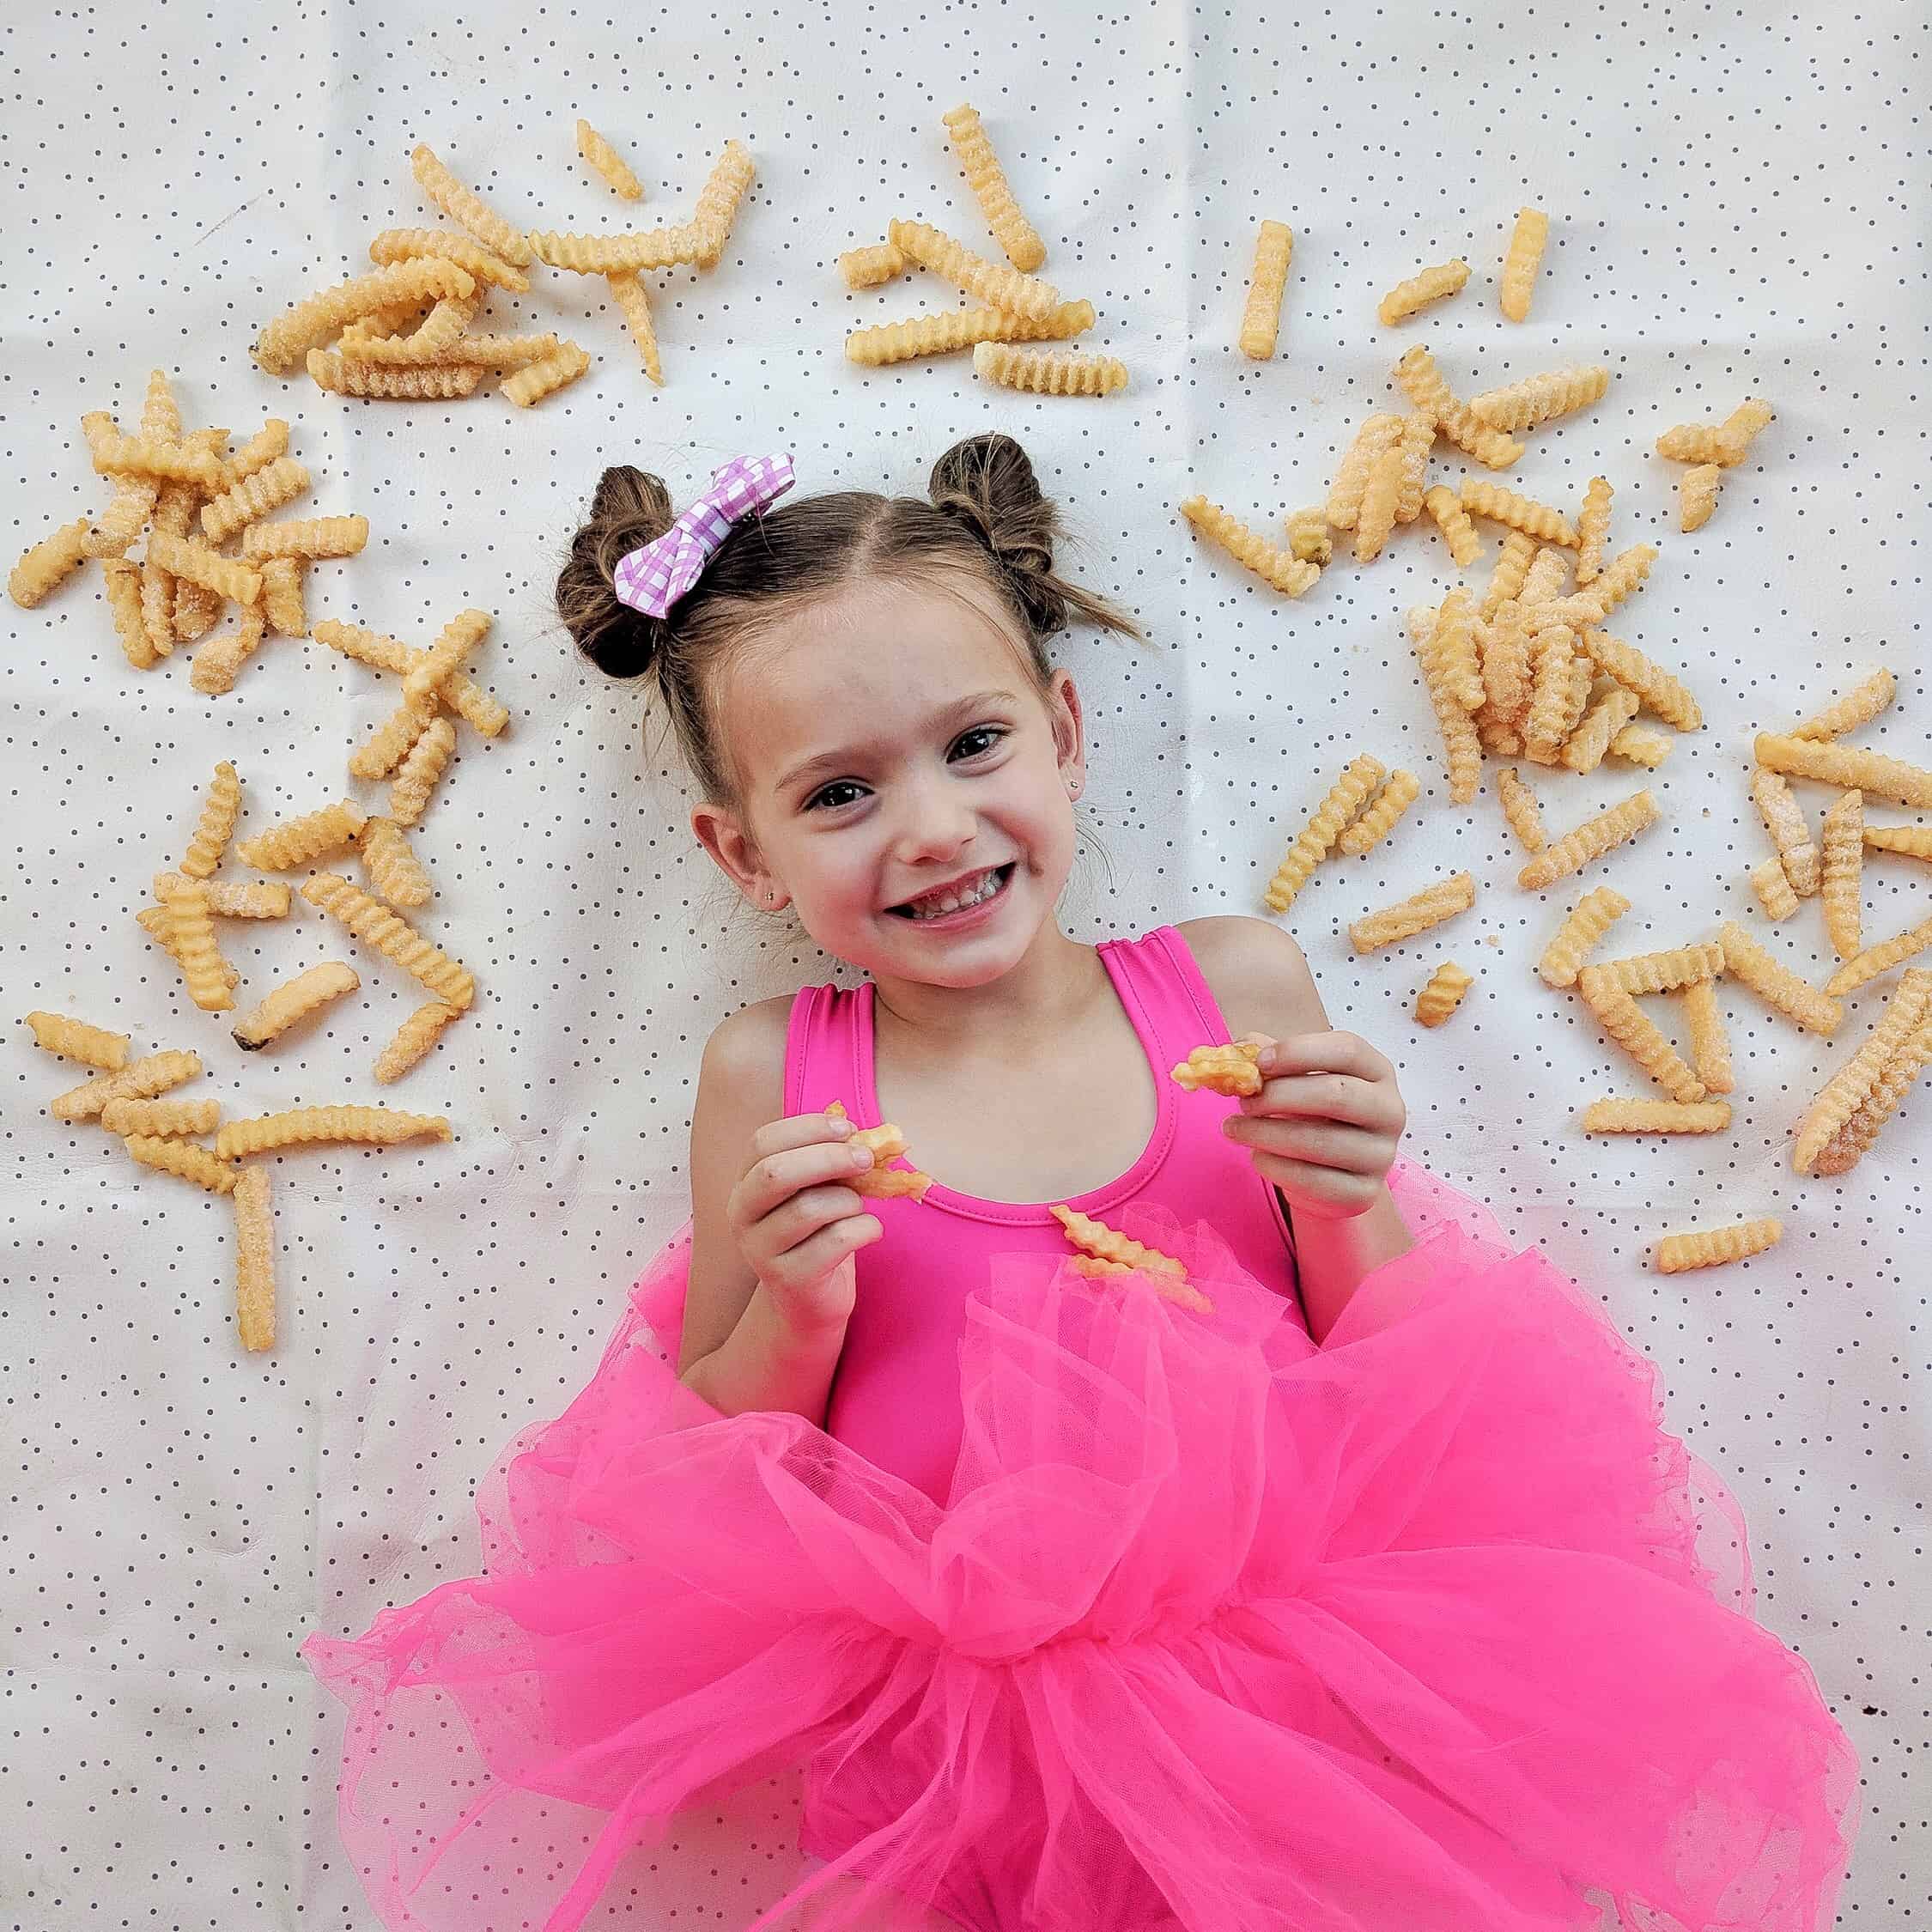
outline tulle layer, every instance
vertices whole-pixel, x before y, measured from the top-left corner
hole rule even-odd
[[[674,1377],[689,1228],[653,1261],[592,1382],[566,1413],[513,1442],[478,1492],[485,1571],[381,1614],[359,1639],[308,1638],[302,1656],[349,1707],[339,1795],[341,1834],[391,1932],[574,1932],[632,1847],[659,1842],[681,1813],[791,1765],[805,1767],[804,1850],[828,1862],[754,1920],[837,1927],[921,1923],[927,1906],[975,1932],[1527,1932],[1600,1924],[1604,1900],[1641,1932],[1823,1932],[1855,1831],[1857,1760],[1803,1662],[1753,1622],[1744,1526],[1720,1480],[1662,1429],[1658,1376],[1578,1289],[1534,1252],[1513,1255],[1485,1212],[1414,1167],[1391,1181],[1419,1245],[1365,1281],[1321,1349],[1205,1224],[1129,1209],[1127,1231],[1186,1260],[1212,1315],[1162,1298],[1139,1274],[1096,1282],[1038,1255],[999,1255],[969,1304],[961,1361],[965,1436],[946,1508],[794,1416],[720,1417]],[[559,1816],[595,1821],[564,1850]]]

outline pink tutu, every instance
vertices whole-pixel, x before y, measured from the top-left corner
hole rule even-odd
[[[825,1862],[754,1921],[762,1929],[809,1905],[826,1927],[899,1923],[929,1906],[975,1932],[1472,1932],[1597,1926],[1603,1900],[1642,1932],[1823,1932],[1850,1856],[1859,1765],[1806,1663],[1754,1623],[1743,1524],[1717,1477],[1662,1429],[1658,1373],[1540,1253],[1512,1253],[1486,1212],[1413,1165],[1391,1176],[1417,1247],[1365,1280],[1321,1349],[1207,1227],[1129,1208],[1126,1231],[1184,1258],[1212,1314],[1157,1296],[1141,1273],[1095,1280],[1041,1255],[1000,1255],[969,1302],[960,1368],[966,1428],[948,1508],[793,1415],[720,1416],[675,1379],[689,1224],[648,1267],[592,1382],[562,1416],[514,1441],[478,1492],[485,1570],[381,1615],[355,1641],[309,1637],[301,1655],[348,1705],[340,1832],[392,1932],[571,1932],[632,1847],[662,1840],[678,1813],[798,1764],[806,1792],[801,1849]],[[597,1827],[561,1862],[552,1819],[575,1805]]]

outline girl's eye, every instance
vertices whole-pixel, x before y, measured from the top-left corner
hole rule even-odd
[[[825,787],[807,803],[806,811],[835,810],[851,800],[839,798],[834,795],[848,792],[858,793],[864,789],[854,781],[841,780]],[[1005,727],[990,726],[974,727],[956,742],[956,751],[975,740],[986,739],[988,743],[964,753],[968,757],[983,755],[1008,733]]]
[[[835,799],[831,794],[860,789],[853,781],[838,781],[825,787],[809,802],[806,810],[836,809],[837,805],[849,801]]]

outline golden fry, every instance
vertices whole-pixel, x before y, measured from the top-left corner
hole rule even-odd
[[[1498,796],[1506,819],[1524,850],[1535,854],[1546,849],[1548,842],[1541,821],[1539,805],[1533,790],[1522,781],[1515,766],[1502,767],[1498,773]]]
[[[1198,493],[1186,499],[1179,507],[1180,513],[1193,527],[1213,539],[1238,561],[1273,587],[1291,596],[1299,596],[1315,583],[1320,573],[1318,565],[1298,559],[1288,550],[1268,544],[1259,534],[1236,519],[1226,509]]]
[[[1352,922],[1349,928],[1352,944],[1358,954],[1407,940],[1473,907],[1474,893],[1473,876],[1466,872],[1451,876],[1401,902]]]
[[[1465,509],[1471,514],[1488,517],[1546,542],[1573,548],[1579,541],[1575,526],[1557,509],[1498,484],[1474,478],[1466,478],[1460,492]]]
[[[1820,890],[1826,932],[1841,960],[1854,960],[1861,952],[1862,864],[1862,794],[1855,788],[1844,792],[1824,815],[1821,836],[1822,864]]]
[[[219,866],[239,816],[240,799],[240,779],[233,763],[225,760],[217,762],[209,795],[179,871],[188,878],[207,880]]]
[[[1333,540],[1325,509],[1318,507],[1290,513],[1285,520],[1289,550],[1297,560],[1324,566],[1333,558]]]
[[[165,874],[157,885],[157,896],[168,917],[174,953],[180,963],[191,999],[203,1011],[223,1011],[234,1006],[228,967],[216,945],[206,889],[200,882]]]
[[[1534,284],[1546,241],[1549,222],[1546,213],[1528,206],[1519,210],[1503,265],[1499,290],[1499,306],[1504,315],[1512,322],[1522,323],[1528,319]]]
[[[368,819],[357,841],[357,853],[373,890],[394,907],[412,907],[427,903],[434,893],[431,883],[403,831],[390,820],[379,817]]]
[[[1354,556],[1358,564],[1372,561],[1381,552],[1394,526],[1406,472],[1406,458],[1403,442],[1399,439],[1376,457],[1364,489],[1358,514]]]
[[[1844,787],[1854,787],[1918,810],[1932,808],[1932,772],[1872,750],[1844,746],[1834,742],[1816,742],[1777,733],[1759,733],[1754,743],[1758,762],[1777,772],[1817,780]]]
[[[530,407],[585,374],[591,367],[591,357],[580,345],[566,340],[556,354],[519,368],[499,384],[500,392],[519,407]]]
[[[55,1119],[72,1122],[99,1116],[107,1103],[120,1097],[150,1098],[200,1075],[204,1068],[198,1054],[191,1050],[169,1050],[143,1057],[118,1072],[104,1072],[85,1084],[60,1094],[50,1103],[49,1110]]]
[[[1896,678],[1889,670],[1880,667],[1825,709],[1792,728],[1788,735],[1797,739],[1829,740],[1869,722],[1891,705],[1896,695]]]
[[[1596,403],[1607,392],[1611,373],[1606,364],[1570,366],[1535,375],[1472,398],[1468,405],[1473,415],[1487,427],[1504,431],[1521,431]]]
[[[928,224],[894,218],[888,224],[888,240],[910,259],[920,263],[993,307],[1041,319],[1060,305],[1060,293],[1051,284],[977,255],[951,237]]]
[[[1586,1133],[1704,1133],[1725,1131],[1730,1124],[1730,1107],[1722,1100],[1683,1103],[1619,1098],[1591,1102],[1581,1118]]]
[[[1579,871],[1619,844],[1638,835],[1658,817],[1656,798],[1645,788],[1593,817],[1529,860],[1518,873],[1519,884],[1538,891]]]
[[[895,280],[907,270],[908,264],[903,253],[889,243],[881,243],[844,252],[836,258],[836,265],[848,289],[856,290],[878,286]]]
[[[248,565],[217,554],[204,545],[158,529],[150,532],[147,550],[148,561],[173,575],[185,578],[215,592],[222,597],[244,605],[254,603],[261,594],[261,574]]]
[[[349,846],[361,830],[367,815],[354,800],[346,798],[331,805],[272,827],[239,843],[234,850],[240,863],[263,870],[290,870]]]
[[[519,268],[529,266],[533,256],[529,239],[489,207],[476,193],[460,182],[426,143],[418,143],[411,154],[412,172],[427,197],[489,249]]]
[[[1627,994],[1637,996],[1679,990],[1701,981],[1711,979],[1724,970],[1723,951],[1716,941],[1706,941],[1688,946],[1608,960],[1595,969]]]
[[[221,1103],[217,1099],[186,1100],[143,1099],[123,1097],[107,1102],[100,1113],[100,1124],[106,1131],[125,1136],[135,1134],[164,1138],[179,1138],[216,1132],[221,1121]]]
[[[1484,546],[1456,492],[1440,483],[1425,491],[1424,506],[1438,526],[1458,568],[1467,569],[1484,556]]]
[[[307,351],[306,367],[312,380],[325,391],[367,399],[455,399],[472,394],[481,380],[482,369],[475,365],[435,365],[395,368],[355,361],[343,355],[314,349]]]
[[[1121,1262],[1147,1273],[1185,1279],[1186,1266],[1175,1257],[1134,1241],[1101,1221],[1059,1203],[1049,1209],[1060,1223],[1070,1243],[1081,1251],[1101,1259]]]
[[[359,939],[410,973],[440,999],[465,1011],[474,997],[474,979],[469,970],[431,945],[393,910],[337,874],[320,873],[301,888],[304,899],[339,920]]]
[[[1794,1170],[1808,1174],[1818,1158],[1866,1099],[1887,1066],[1904,1050],[1923,1024],[1932,996],[1932,972],[1915,969],[1905,974],[1873,1032],[1819,1093],[1798,1123],[1792,1154]]]
[[[1602,967],[1591,965],[1580,969],[1577,989],[1608,1036],[1680,1103],[1692,1103],[1705,1097],[1704,1087],[1658,1029]]]
[[[1441,434],[1490,469],[1510,467],[1523,454],[1524,446],[1505,434],[1484,426],[1449,389],[1425,344],[1417,343],[1406,350],[1395,367],[1395,378],[1416,409],[1425,410],[1436,416]]]
[[[1645,708],[1680,730],[1690,731],[1702,728],[1703,716],[1694,696],[1676,678],[1636,648],[1600,629],[1587,625],[1577,633],[1579,647],[1606,676],[1635,693]],[[1554,614],[1564,606],[1554,605],[1543,607],[1546,622],[1559,621]]]
[[[1277,344],[1281,308],[1292,245],[1292,230],[1287,224],[1266,218],[1260,222],[1249,293],[1237,337],[1237,347],[1253,360],[1267,360],[1274,355]]]
[[[1443,1024],[1455,1012],[1473,981],[1473,975],[1452,962],[1446,962],[1437,969],[1418,994],[1414,1018],[1425,1027],[1434,1028]]]
[[[1552,939],[1538,962],[1538,973],[1551,987],[1562,988],[1576,984],[1583,963],[1611,925],[1631,909],[1631,901],[1612,887],[1600,886],[1585,894]]]
[[[9,592],[15,603],[23,608],[32,608],[39,605],[87,559],[91,531],[89,519],[83,515],[33,545],[22,555],[9,576]]]
[[[1483,620],[1491,620],[1504,603],[1517,600],[1527,579],[1528,569],[1540,548],[1535,539],[1526,532],[1511,529],[1504,539],[1497,563],[1477,611]]]
[[[270,993],[231,1030],[237,1045],[246,1050],[258,1050],[311,1012],[335,999],[358,989],[361,981],[353,968],[343,962],[331,961],[312,966]]]
[[[1820,891],[1822,878],[1822,862],[1804,813],[1783,776],[1760,765],[1753,770],[1750,791],[1793,891],[1801,898]]]
[[[124,1136],[124,1145],[133,1158],[146,1165],[190,1181],[211,1192],[225,1194],[234,1191],[239,1171],[222,1156],[191,1140],[135,1133]]]
[[[1419,793],[1419,782],[1413,773],[1399,769],[1391,771],[1382,790],[1357,820],[1342,832],[1338,841],[1338,849],[1351,856],[1363,856],[1389,832]]]
[[[1932,860],[1932,826],[1910,826],[1880,827],[1868,823],[1863,829],[1864,842],[1869,848],[1923,860]]]
[[[662,361],[648,294],[637,270],[617,270],[606,277],[614,301],[622,312],[640,353],[641,364],[647,379],[660,387],[664,385]]]
[[[1392,412],[1377,412],[1364,419],[1343,453],[1330,487],[1326,507],[1327,519],[1335,529],[1352,530],[1356,527],[1360,505],[1370,473],[1378,460],[1402,435],[1404,418]]]
[[[237,1336],[245,1350],[256,1352],[271,1348],[275,1339],[275,1308],[273,1265],[275,1244],[270,1200],[270,1178],[268,1166],[257,1163],[242,1170],[231,1193],[235,1218]]]
[[[1577,521],[1578,534],[1576,580],[1579,587],[1591,583],[1601,571],[1613,492],[1609,480],[1599,476],[1591,477]]]
[[[1838,999],[1820,992],[1777,961],[1735,920],[1725,922],[1717,936],[1724,950],[1727,973],[1749,987],[1768,1003],[1805,1029],[1828,1037],[1841,1022],[1844,1011]]]
[[[1450,670],[1444,645],[1445,624],[1467,625],[1467,592],[1459,588],[1450,593],[1427,627],[1419,626],[1412,612],[1410,628],[1425,684],[1443,734],[1451,802],[1462,805],[1473,799],[1479,779],[1481,750],[1470,714],[1461,701],[1465,680],[1473,669],[1473,658],[1461,671]],[[1460,598],[1460,613],[1452,619],[1449,610]]]
[[[1632,721],[1641,704],[1637,694],[1613,682],[1589,709],[1563,747],[1560,762],[1572,772],[1586,775],[1597,769],[1619,732]],[[1587,665],[1587,658],[1577,660]]]
[[[961,103],[941,116],[963,172],[988,225],[1015,270],[1030,273],[1044,261],[1044,243],[1021,212],[976,110],[969,103]]]
[[[1187,1060],[1170,1069],[1170,1077],[1186,1091],[1210,1090],[1229,1098],[1259,1094],[1264,1083],[1256,1064],[1261,1049],[1259,1042],[1245,1042],[1218,1045],[1204,1045],[1191,1049]]]
[[[1332,848],[1345,825],[1362,809],[1370,795],[1386,776],[1385,768],[1370,754],[1358,755],[1325,794],[1305,828],[1292,843],[1263,892],[1264,902],[1274,913],[1286,913],[1316,866]]]
[[[355,320],[399,303],[474,295],[476,280],[453,260],[428,256],[400,260],[367,275],[349,279],[305,300],[263,329],[253,352],[264,372],[279,376]],[[218,466],[211,483],[219,483]]]
[[[359,514],[252,524],[243,534],[243,555],[252,559],[342,557],[358,554],[366,545],[369,530],[368,517]]]
[[[444,1116],[412,1114],[365,1104],[297,1108],[264,1116],[225,1122],[217,1132],[216,1153],[225,1162],[294,1145],[325,1143],[348,1143],[390,1145],[423,1137],[448,1140],[453,1137],[450,1123]]]
[[[36,1045],[48,1052],[111,1072],[127,1067],[131,1036],[97,1027],[71,1017],[37,1009],[25,1015],[25,1021],[33,1030]]]
[[[398,826],[411,827],[420,820],[436,784],[446,769],[455,746],[455,731],[447,717],[438,716],[424,729],[404,762],[391,787],[389,816]]]
[[[379,1084],[392,1084],[413,1068],[432,1048],[445,1030],[459,1016],[459,1010],[444,1000],[433,999],[416,1010],[394,1036],[375,1063],[373,1074]]]
[[[1855,990],[1892,967],[1932,945],[1932,916],[1891,939],[1856,954],[1836,971],[1825,988],[1828,996],[1838,997]]]
[[[982,340],[974,347],[973,361],[975,374],[1019,391],[1053,395],[1104,396],[1127,387],[1130,380],[1127,365],[1118,358],[1102,355],[1053,352],[999,341]]]
[[[1813,1163],[1812,1173],[1823,1176],[1837,1175],[1849,1170],[1869,1151],[1880,1133],[1932,1060],[1932,1020],[1923,1020],[1915,1036],[1886,1066],[1869,1094]]]
[[[420,258],[439,258],[463,268],[476,283],[492,284],[515,295],[530,292],[531,280],[524,270],[493,254],[471,237],[448,230],[420,228],[382,230],[369,244],[370,262],[380,267]]]
[[[1379,321],[1385,326],[1394,326],[1436,301],[1459,292],[1467,281],[1469,271],[1467,263],[1457,258],[1431,267],[1394,286],[1381,298],[1377,311]]]
[[[589,167],[621,197],[633,201],[642,198],[643,191],[635,174],[610,142],[585,118],[577,118],[575,131],[578,152]]]
[[[1734,1081],[1728,1040],[1715,977],[1693,980],[1684,987],[1682,994],[1689,1035],[1690,1060],[1692,1070],[1709,1094],[1722,1095],[1733,1091]]]
[[[1782,862],[1775,854],[1753,868],[1750,875],[1751,884],[1767,917],[1775,922],[1797,913],[1800,902]]]
[[[1680,478],[1680,530],[1686,534],[1695,531],[1707,523],[1715,508],[1723,471],[1718,465],[1698,465],[1685,471]]]
[[[1661,1237],[1656,1249],[1658,1272],[1670,1273],[1720,1265],[1756,1255],[1774,1245],[1782,1238],[1783,1224],[1777,1217],[1766,1217],[1714,1230],[1697,1230]]]
[[[1671,741],[1662,733],[1646,726],[1633,724],[1626,726],[1613,736],[1609,745],[1609,755],[1620,757],[1654,771],[1668,754]]]
[[[923,1200],[933,1177],[912,1167],[896,1170],[887,1163],[896,1158],[909,1157],[903,1132],[890,1121],[870,1129],[856,1130],[847,1138],[846,1145],[866,1149],[872,1155],[873,1167],[843,1182],[863,1198],[885,1199],[903,1198]],[[849,1118],[841,1102],[833,1100],[823,1110],[830,1118]]]
[[[299,461],[284,456],[251,473],[202,507],[200,519],[205,540],[216,545],[225,542],[248,524],[270,515],[312,488],[311,474]]]

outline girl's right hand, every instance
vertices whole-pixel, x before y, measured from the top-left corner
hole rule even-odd
[[[848,1182],[871,1163],[869,1150],[850,1147],[851,1122],[814,1112],[770,1121],[754,1133],[748,1166],[726,1200],[727,1219],[742,1255],[787,1322],[804,1335],[846,1324],[855,1302],[855,1250],[882,1237],[884,1227]]]

